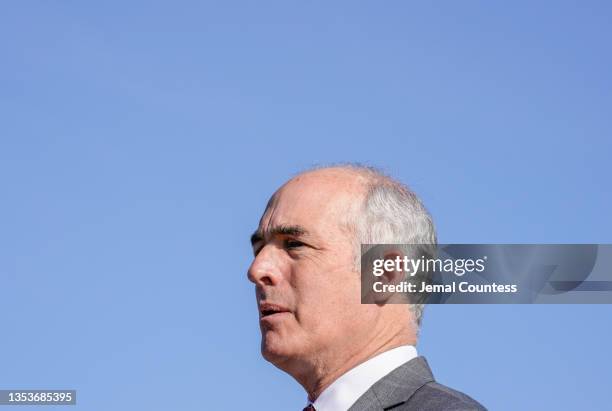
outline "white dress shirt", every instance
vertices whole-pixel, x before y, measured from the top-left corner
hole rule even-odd
[[[322,392],[313,404],[317,411],[347,411],[372,385],[395,369],[414,358],[418,355],[415,347],[411,345],[405,345],[390,350],[380,354],[358,365],[341,376]]]

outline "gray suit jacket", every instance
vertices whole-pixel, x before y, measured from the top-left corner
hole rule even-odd
[[[399,367],[378,381],[352,405],[349,411],[381,411],[385,410],[402,411],[487,411],[484,407],[468,396],[460,392],[451,389],[435,382],[431,371],[424,357],[417,357]]]

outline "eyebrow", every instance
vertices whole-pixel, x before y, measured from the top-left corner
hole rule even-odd
[[[281,235],[291,236],[298,237],[308,236],[308,231],[301,226],[297,225],[280,225],[267,230],[265,233],[258,229],[251,236],[250,240],[252,245],[264,240],[266,234],[270,237]]]

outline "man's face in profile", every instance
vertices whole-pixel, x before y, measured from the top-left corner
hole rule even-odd
[[[276,194],[262,217],[257,231],[252,238],[255,258],[249,269],[248,278],[256,284],[256,295],[260,311],[260,325],[262,336],[262,352],[265,358],[281,368],[288,368],[300,363],[300,359],[309,360],[331,356],[337,351],[349,352],[365,337],[369,311],[366,306],[360,305],[360,279],[355,267],[354,234],[342,224],[347,220],[347,215],[358,207],[363,197],[363,188],[355,176],[341,170],[322,170],[299,176],[284,185]]]

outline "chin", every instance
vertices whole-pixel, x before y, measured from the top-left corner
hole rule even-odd
[[[281,338],[272,331],[262,335],[261,346],[261,351],[262,355],[266,360],[280,368],[282,365],[287,363],[291,358],[295,358],[297,353],[295,347],[285,338]]]

